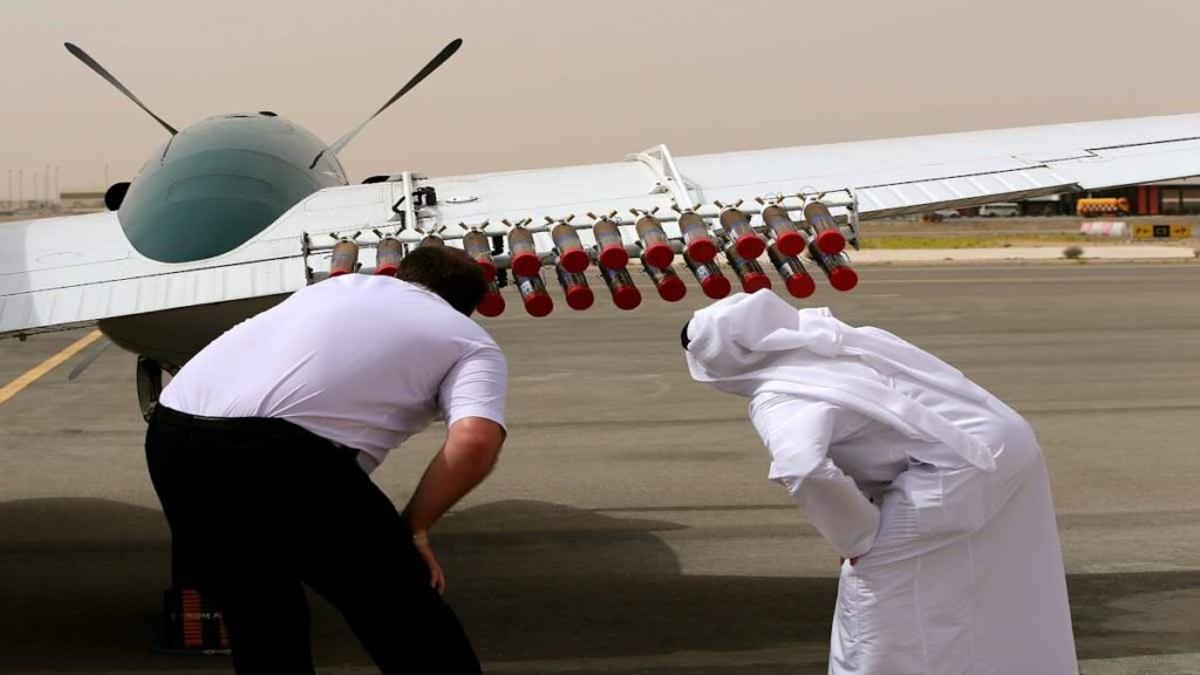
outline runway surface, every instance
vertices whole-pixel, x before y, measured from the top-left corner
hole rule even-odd
[[[448,573],[449,595],[491,672],[759,673],[824,671],[838,558],[791,506],[783,489],[766,481],[766,454],[745,417],[745,403],[691,382],[684,367],[677,336],[685,317],[705,303],[694,285],[685,301],[672,306],[650,298],[636,312],[620,313],[599,296],[596,309],[574,314],[562,303],[547,320],[526,318],[510,293],[508,314],[484,323],[507,351],[511,369],[510,438],[497,473],[438,526],[433,538]],[[1144,265],[1013,266],[864,269],[859,290],[839,295],[822,285],[810,305],[829,304],[844,321],[882,326],[942,356],[1028,416],[1040,435],[1051,470],[1068,573],[1079,656],[1085,673],[1200,673],[1200,263]],[[149,649],[168,572],[167,532],[146,475],[141,448],[144,426],[136,409],[132,355],[111,348],[75,383],[65,381],[73,361],[57,367],[0,406],[0,672],[224,672],[223,657],[187,658],[154,655]],[[371,672],[368,660],[335,612],[318,603],[312,630],[322,672]],[[402,504],[443,432],[433,428],[393,453],[375,479]],[[1,387],[87,333],[79,331],[0,343]],[[363,560],[364,574],[387,574]]]

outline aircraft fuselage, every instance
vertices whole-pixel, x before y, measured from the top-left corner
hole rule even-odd
[[[208,118],[176,134],[148,160],[130,186],[116,214],[130,245],[141,255],[163,263],[183,263],[215,257],[236,249],[266,228],[298,202],[320,189],[347,184],[347,177],[335,154],[312,133],[274,114],[265,112],[224,115]],[[102,320],[99,327],[116,345],[169,366],[177,366],[231,326],[283,299],[273,298],[247,302],[234,302]]]

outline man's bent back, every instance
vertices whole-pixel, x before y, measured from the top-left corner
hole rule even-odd
[[[506,363],[496,343],[468,317],[485,290],[482,275],[474,261],[454,249],[418,249],[401,261],[400,279],[349,274],[301,290],[276,307],[231,329],[191,360],[164,391],[147,433],[147,457],[151,476],[173,533],[173,581],[210,592],[225,615],[238,672],[313,672],[305,584],[340,610],[383,672],[478,672],[479,665],[469,641],[441,594],[446,582],[426,533],[436,520],[490,473],[503,442]],[[447,421],[447,436],[401,515],[367,475],[390,451],[438,417]]]

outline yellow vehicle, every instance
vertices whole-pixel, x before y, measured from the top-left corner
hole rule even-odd
[[[1127,215],[1131,212],[1128,199],[1124,197],[1118,198],[1083,198],[1078,200],[1076,204],[1076,212],[1078,216],[1085,217],[1108,215]]]

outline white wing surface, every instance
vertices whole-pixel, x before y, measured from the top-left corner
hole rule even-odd
[[[380,232],[415,242],[423,233],[443,228],[449,238],[472,226],[489,233],[504,233],[508,223],[527,221],[534,227],[573,215],[575,225],[588,223],[592,214],[618,213],[624,226],[632,223],[631,208],[669,216],[672,204],[695,207],[702,216],[716,217],[716,203],[743,203],[756,214],[755,199],[819,193],[853,194],[861,218],[892,216],[1077,190],[1094,189],[1200,175],[1200,114],[1031,127],[672,158],[663,145],[613,163],[426,179],[406,172],[383,183],[331,188],[310,195],[254,238],[231,252],[199,262],[168,264],[145,259],[126,241],[115,213],[0,224],[0,336],[12,336],[90,324],[100,319],[293,292],[327,269],[330,235],[361,233],[359,241],[369,249]],[[540,249],[553,248],[547,233],[535,235]],[[363,265],[374,265],[372,252],[363,250]],[[625,227],[626,242],[632,245],[637,238]],[[668,221],[667,234],[679,234]],[[583,230],[584,244],[594,243]]]

